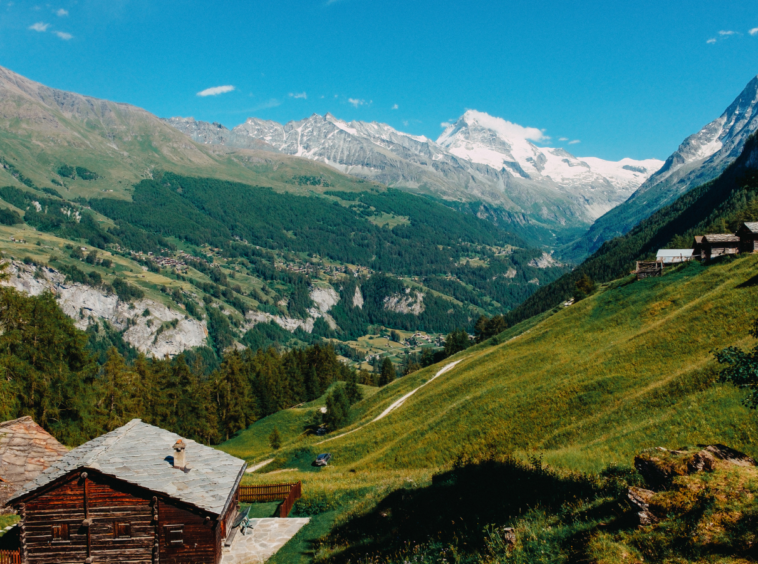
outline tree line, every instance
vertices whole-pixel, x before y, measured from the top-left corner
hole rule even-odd
[[[232,351],[225,354],[220,366],[209,373],[200,355],[182,354],[173,359],[151,359],[141,354],[130,360],[113,346],[108,349],[102,366],[88,346],[89,335],[75,327],[73,321],[60,310],[51,293],[29,298],[10,288],[0,288],[0,421],[29,415],[64,444],[77,445],[137,418],[207,444],[224,441],[256,420],[281,410],[322,396],[334,381],[356,381],[359,375],[339,361],[333,346],[318,344],[285,352],[273,349]]]

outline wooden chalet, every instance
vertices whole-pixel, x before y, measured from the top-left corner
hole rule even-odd
[[[701,256],[702,260],[709,260],[720,256],[732,254],[738,254],[740,250],[740,237],[733,234],[708,234],[703,236],[701,244]]]
[[[5,502],[12,497],[25,484],[34,479],[42,472],[59,460],[67,453],[68,449],[29,417],[20,418],[0,423],[0,514],[10,509],[4,510]]]
[[[747,253],[753,253],[758,252],[758,222],[744,222],[736,234],[740,239],[740,252]]]
[[[231,529],[238,507],[240,481],[246,468],[244,461],[135,419],[123,426],[69,452],[20,491],[9,501],[20,513],[21,560],[26,564],[121,562],[133,564],[218,564],[221,560],[223,543]]]

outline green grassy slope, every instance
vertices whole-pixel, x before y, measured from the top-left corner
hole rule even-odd
[[[269,467],[244,478],[248,484],[303,480],[304,496],[294,514],[313,516],[312,524],[304,529],[293,561],[343,561],[391,546],[439,531],[447,551],[454,540],[480,543],[460,550],[484,550],[481,537],[486,523],[503,523],[538,504],[548,513],[532,514],[521,526],[532,527],[535,540],[554,533],[551,549],[562,552],[553,562],[572,561],[568,545],[583,519],[602,529],[602,521],[613,518],[617,484],[588,481],[598,492],[586,506],[569,504],[585,479],[560,472],[598,472],[612,466],[630,470],[633,457],[647,447],[723,443],[756,457],[757,414],[742,405],[742,392],[716,383],[719,370],[712,351],[731,345],[752,345],[747,329],[758,314],[758,256],[748,255],[707,266],[694,263],[670,271],[664,277],[636,282],[631,276],[605,285],[587,299],[521,323],[494,339],[495,346],[480,345],[436,365],[402,378],[353,406],[350,424],[326,437],[298,435],[307,418],[296,409],[276,415],[289,437],[277,453],[264,443],[274,417],[258,422],[219,448],[254,460],[277,459]],[[499,502],[482,483],[492,480],[532,480],[556,491],[512,496],[508,487],[503,485]],[[546,475],[537,467],[480,464],[480,459],[510,455],[522,460],[541,460],[560,474]],[[575,526],[545,533],[557,522],[550,515],[566,502],[571,508],[565,519],[580,519]],[[429,545],[409,544],[404,557],[380,557],[377,562],[399,562],[432,550]],[[318,452],[332,452],[334,459],[329,467],[317,471],[309,465]],[[403,405],[379,421],[372,421],[387,407],[416,388]],[[458,360],[455,367],[419,389],[441,369]],[[593,517],[582,513],[596,506],[604,508]],[[453,502],[460,495],[470,501],[459,507]],[[613,553],[611,546],[598,551]]]
[[[491,448],[501,452],[525,455],[540,451],[550,463],[581,470],[596,470],[610,463],[626,464],[637,451],[650,446],[722,442],[758,455],[754,442],[757,417],[740,405],[740,393],[714,384],[717,372],[712,350],[745,342],[749,323],[758,313],[758,290],[748,282],[755,274],[758,258],[750,255],[727,263],[704,267],[694,263],[664,277],[603,289],[600,293],[551,316],[515,338],[494,347],[461,354],[445,362],[461,359],[460,364],[409,398],[404,405],[379,422],[368,423],[395,400],[427,381],[441,366],[434,366],[399,380],[357,405],[349,434],[317,446],[315,436],[306,443],[313,451],[327,448],[335,454],[335,464],[343,467],[396,469],[440,467],[449,463],[457,456]],[[255,424],[246,433],[258,434]]]

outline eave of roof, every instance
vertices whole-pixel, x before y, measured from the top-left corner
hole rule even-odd
[[[16,504],[63,477],[77,471],[88,469],[178,501],[216,515],[221,515],[228,506],[246,468],[246,462],[220,451],[185,439],[189,473],[174,468],[168,460],[172,446],[180,437],[174,433],[143,423],[139,420],[133,420],[122,427],[95,439],[71,451],[59,461],[22,488],[7,504]]]

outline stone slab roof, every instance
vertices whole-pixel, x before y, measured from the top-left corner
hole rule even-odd
[[[743,226],[752,233],[754,234],[758,234],[758,222],[744,222]]]
[[[5,500],[26,483],[34,479],[41,473],[68,453],[68,449],[27,416],[21,418],[0,423],[0,482],[4,483],[0,490],[0,507],[4,504]]]
[[[187,473],[173,467],[173,446],[181,436],[135,419],[115,430],[90,441],[71,451],[34,480],[26,485],[13,499],[20,498],[75,470],[82,469],[92,469],[134,485],[162,494],[217,515],[223,512],[246,467],[246,462],[223,452],[184,438],[186,462],[190,469]]]
[[[739,237],[733,234],[708,234],[704,236],[704,240],[708,243],[734,243],[740,241]]]

